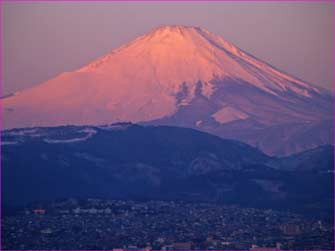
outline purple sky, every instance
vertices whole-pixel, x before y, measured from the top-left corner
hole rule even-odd
[[[334,6],[332,2],[206,2],[155,2],[40,2],[8,2],[2,4],[2,21],[3,42],[2,46],[3,64],[3,94],[20,90],[43,82],[65,71],[72,71],[107,53],[111,50],[158,26],[166,24],[175,24],[200,26],[222,36],[227,40],[257,57],[266,61],[274,66],[309,82],[331,89],[334,81]]]

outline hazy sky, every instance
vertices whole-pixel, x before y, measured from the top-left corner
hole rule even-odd
[[[111,50],[160,25],[173,24],[200,26],[222,36],[227,40],[257,57],[266,61],[274,66],[302,79],[329,89],[333,87],[334,75],[334,7],[332,2],[169,2],[30,2],[2,2],[3,94],[23,89],[43,82],[65,71],[72,71],[107,53]]]

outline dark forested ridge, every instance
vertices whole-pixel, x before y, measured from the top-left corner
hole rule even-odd
[[[269,157],[255,148],[237,141],[224,139],[191,129],[163,126],[142,126],[124,123],[104,126],[73,126],[19,129],[2,132],[2,197],[4,207],[21,206],[32,202],[74,197],[81,198],[96,197],[114,199],[146,199],[201,201],[238,205],[249,207],[284,209],[319,215],[333,213],[333,146],[326,146],[284,158]]]

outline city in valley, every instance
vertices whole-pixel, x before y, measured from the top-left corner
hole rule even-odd
[[[87,200],[67,199],[45,204],[37,203],[6,216],[2,220],[3,249],[15,250],[24,249],[64,249],[117,249],[176,250],[199,249],[239,249],[250,250],[265,249],[269,250],[292,249],[320,249],[331,250],[333,246],[333,238],[334,232],[331,219],[317,219],[293,213],[268,209],[242,208],[241,207],[207,203],[193,203],[178,201],[146,201],[85,199]]]

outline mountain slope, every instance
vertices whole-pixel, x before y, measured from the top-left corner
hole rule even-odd
[[[272,160],[267,164],[271,165],[271,166],[286,170],[301,171],[315,171],[329,173],[334,172],[334,146],[329,145],[325,145],[309,150],[296,154],[290,156]]]
[[[318,145],[332,143],[332,124],[332,108],[333,97],[326,91],[311,85],[282,72],[259,60],[216,35],[200,28],[180,26],[164,26],[138,38],[130,43],[73,72],[64,73],[40,85],[3,99],[4,128],[35,126],[75,125],[90,124],[95,125],[121,121],[144,122],[177,125],[195,128],[221,136],[241,140],[258,147],[269,154],[286,154],[314,147]],[[282,139],[283,137],[271,128],[278,128],[288,138],[296,137],[296,124],[305,129],[314,128],[312,139],[299,145],[299,141],[293,142],[299,146],[292,148],[291,143]],[[263,132],[259,136],[259,128]]]
[[[40,200],[44,201],[70,197],[83,198],[97,197],[131,199],[164,199],[198,201],[207,201],[227,204],[231,203],[243,206],[276,208],[281,209],[300,210],[318,215],[328,212],[333,213],[333,172],[326,172],[316,162],[320,157],[331,160],[333,152],[320,150],[316,155],[305,154],[287,159],[270,158],[258,150],[243,143],[231,140],[224,140],[218,137],[192,129],[162,126],[153,126],[145,127],[129,124],[115,124],[107,126],[72,126],[49,128],[33,128],[5,131],[2,135],[2,193],[3,205],[13,206]],[[303,159],[308,160],[311,168],[300,168],[300,163],[304,163]],[[284,170],[287,162],[290,170]]]

